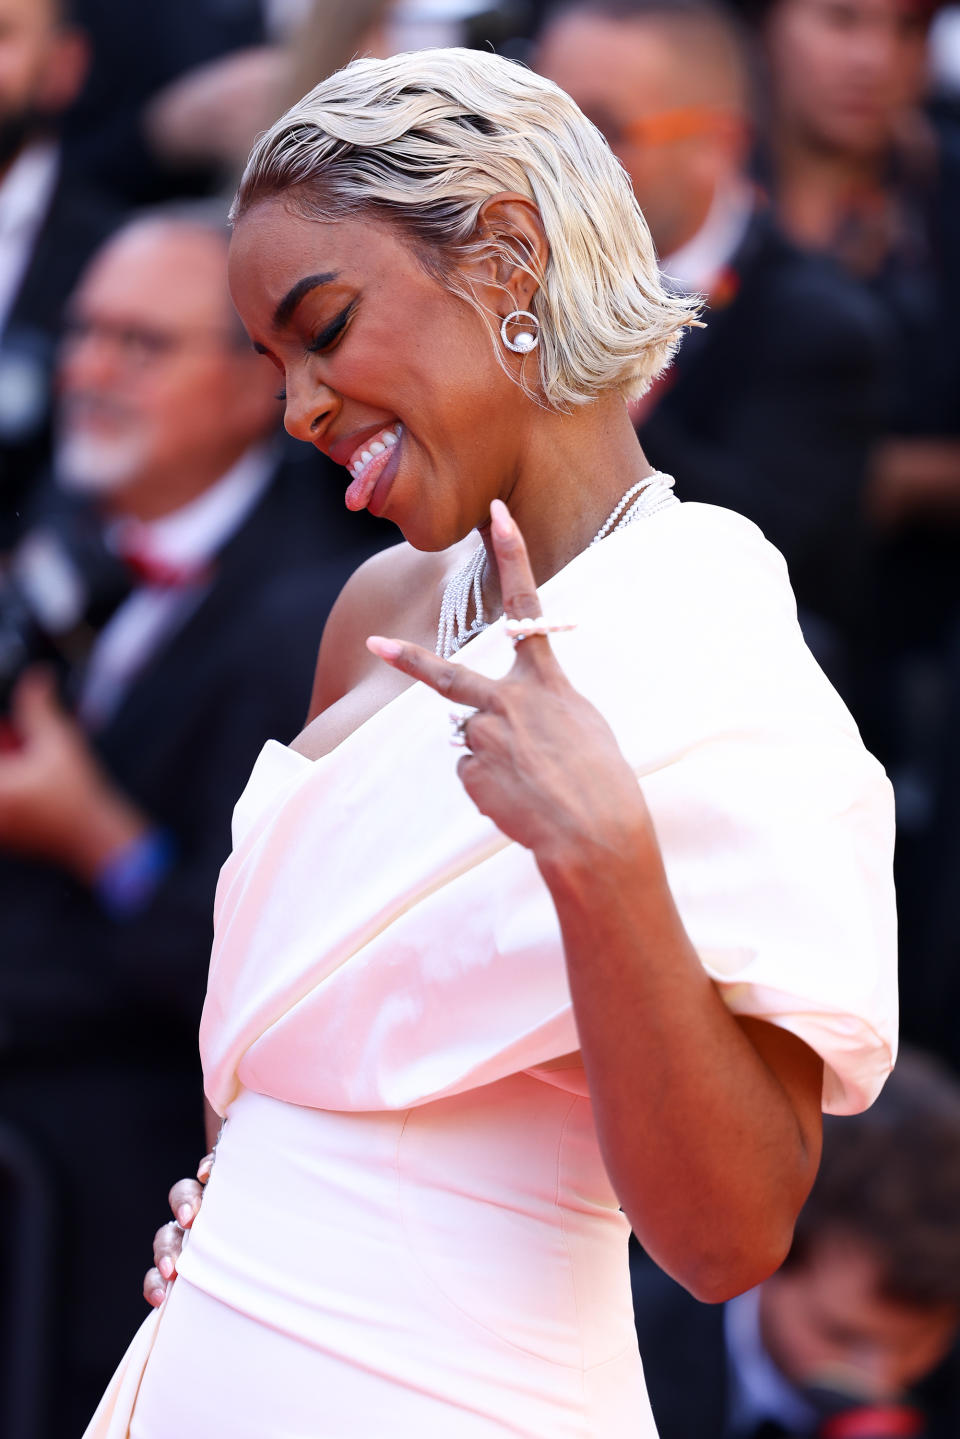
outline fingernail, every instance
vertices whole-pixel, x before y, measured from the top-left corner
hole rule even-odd
[[[157,1288],[151,1291],[150,1302],[154,1307],[160,1307],[165,1297],[166,1290],[162,1288]]]
[[[177,1217],[178,1221],[182,1227],[187,1227],[192,1219],[193,1215],[193,1211],[192,1206],[188,1203],[184,1203],[177,1211]]]
[[[400,642],[379,636],[369,636],[366,641],[367,648],[372,653],[385,660],[394,660],[400,657],[403,647]]]
[[[163,1256],[158,1263],[158,1268],[162,1276],[166,1279],[171,1279],[175,1271],[175,1266],[171,1256]]]
[[[515,527],[507,507],[500,499],[494,499],[491,503],[491,527],[494,534],[497,538],[506,539],[511,537]]]

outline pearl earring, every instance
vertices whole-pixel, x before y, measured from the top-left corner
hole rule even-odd
[[[524,310],[515,310],[506,316],[501,323],[500,331],[502,340],[505,346],[515,353],[525,354],[531,352],[539,342],[540,321],[532,312]],[[515,321],[534,328],[525,328],[512,339],[508,335],[508,326]]]

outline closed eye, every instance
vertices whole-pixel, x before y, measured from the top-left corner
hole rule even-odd
[[[322,352],[330,347],[338,338],[344,329],[349,319],[353,309],[353,300],[344,307],[344,309],[321,331],[315,335],[308,348],[311,353]]]

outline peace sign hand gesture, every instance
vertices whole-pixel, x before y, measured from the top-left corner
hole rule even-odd
[[[368,638],[368,649],[397,669],[430,686],[448,700],[474,709],[461,728],[468,751],[458,762],[458,773],[471,800],[511,839],[531,849],[541,867],[557,862],[598,863],[611,852],[621,856],[650,841],[652,826],[638,784],[603,716],[568,681],[545,634],[517,640],[514,664],[503,680],[490,679],[435,655],[420,646],[378,636]],[[491,529],[506,617],[518,620],[543,614],[524,541],[505,504],[495,499],[491,506]]]

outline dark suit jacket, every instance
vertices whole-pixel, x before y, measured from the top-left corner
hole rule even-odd
[[[61,1224],[63,1267],[56,1276],[64,1345],[50,1354],[57,1392],[49,1439],[78,1434],[144,1310],[139,1290],[153,1232],[164,1216],[166,1190],[176,1178],[193,1170],[204,1149],[196,1036],[212,933],[212,902],[219,868],[229,851],[231,810],[267,737],[287,741],[304,723],[320,631],[343,581],[365,554],[396,532],[357,525],[342,507],[342,482],[317,455],[302,447],[303,457],[282,467],[268,492],[219,556],[211,588],[196,610],[140,673],[118,711],[94,740],[101,759],[121,788],[176,837],[179,860],[145,910],[128,920],[111,920],[85,888],[51,866],[0,858],[0,1123],[15,1125],[45,1165]]]
[[[166,171],[151,150],[143,125],[143,107],[164,86],[188,72],[235,51],[264,43],[263,0],[166,0],[157,4],[132,4],[127,0],[71,0],[76,21],[90,37],[93,61],[83,92],[65,119],[68,150],[76,172],[126,206],[144,206],[189,195],[212,193],[219,178],[205,169],[190,173]]]
[[[631,1275],[637,1333],[647,1386],[660,1439],[725,1439],[727,1396],[727,1366],[722,1305],[701,1304],[655,1266],[631,1241]],[[915,1399],[928,1415],[927,1439],[955,1439],[960,1432],[960,1349],[956,1349],[915,1391]]]
[[[673,366],[652,398],[652,412],[641,420],[638,433],[650,462],[676,476],[679,498],[719,504],[752,518],[786,558],[799,606],[845,631],[856,620],[863,595],[864,541],[858,514],[868,448],[880,432],[890,340],[884,314],[873,298],[827,262],[800,253],[783,238],[765,211],[759,209],[705,316],[707,329],[688,332]]]
[[[217,558],[213,580],[197,608],[148,661],[108,723],[91,738],[104,766],[122,790],[176,840],[180,860],[145,912],[121,923],[109,920],[85,887],[47,865],[0,859],[0,894],[7,961],[0,960],[0,1052],[43,1051],[76,1041],[79,1020],[97,1048],[125,1044],[132,1016],[150,1013],[155,1023],[183,1025],[192,1046],[203,993],[211,927],[211,901],[220,865],[230,848],[230,814],[257,753],[268,736],[286,741],[301,727],[307,708],[319,639],[327,613],[348,574],[377,545],[369,532],[354,531],[326,472],[306,453],[306,462],[290,461],[281,467],[264,497]]]
[[[24,507],[48,460],[51,385],[64,307],[87,263],[119,221],[119,213],[98,196],[76,183],[63,165],[44,224],[38,234],[33,253],[0,339],[0,368],[15,367],[27,389],[17,388],[23,399],[12,405],[0,404],[0,550],[7,549],[18,530]]]

